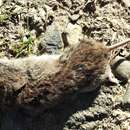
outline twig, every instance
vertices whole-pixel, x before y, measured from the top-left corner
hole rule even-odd
[[[128,44],[129,42],[130,44],[130,38],[126,40],[115,44],[108,47],[109,51],[111,51],[117,48]]]

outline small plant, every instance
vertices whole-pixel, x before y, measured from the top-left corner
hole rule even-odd
[[[32,53],[33,52],[33,48],[32,48],[34,43],[34,39],[31,33],[29,33],[29,34],[25,36],[22,38],[21,39],[19,45],[19,47],[16,47],[16,56],[14,57],[19,57],[20,56],[24,53],[25,54],[26,52],[27,55]]]

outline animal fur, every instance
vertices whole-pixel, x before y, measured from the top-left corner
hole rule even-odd
[[[107,47],[101,43],[93,41],[85,41],[83,40],[78,46],[74,48],[72,52],[69,55],[67,61],[62,63],[59,55],[55,56],[51,56],[45,55],[37,57],[31,57],[20,59],[14,59],[8,60],[0,59],[0,101],[1,105],[8,105],[13,104],[13,106],[18,105],[25,106],[30,106],[34,107],[40,105],[45,109],[53,106],[63,101],[67,96],[68,98],[72,95],[81,91],[84,89],[87,89],[87,91],[91,91],[99,87],[101,74],[104,74],[106,67],[108,63],[109,52]]]

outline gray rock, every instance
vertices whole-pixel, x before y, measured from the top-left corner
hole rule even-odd
[[[122,57],[116,57],[116,59],[115,60],[112,68],[114,73],[119,79],[123,81],[126,80],[126,81],[130,79],[130,61],[129,61]]]
[[[46,31],[43,37],[43,39],[42,37],[39,44],[39,48],[41,52],[45,52],[53,54],[57,54],[59,49],[61,49],[63,46],[60,33],[56,25],[55,24],[54,22],[52,25],[48,26]]]
[[[120,58],[119,56],[115,58],[114,63],[114,70],[113,70],[117,77],[122,80],[128,81],[128,85],[125,93],[123,97],[123,101],[121,102],[130,104],[130,61],[126,60],[125,58],[121,57]]]

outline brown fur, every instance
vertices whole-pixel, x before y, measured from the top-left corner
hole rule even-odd
[[[4,59],[0,59],[0,104],[6,106],[11,104],[11,105],[15,106],[16,104],[26,106],[32,106],[36,107],[36,105],[42,105],[42,108],[47,108],[52,106],[62,101],[66,98],[70,99],[70,95],[71,96],[82,91],[90,91],[94,90],[99,87],[101,75],[105,73],[106,68],[109,64],[109,54],[112,50],[125,45],[130,41],[130,38],[124,41],[108,47],[100,43],[94,41],[82,40],[79,45],[71,50],[71,53],[67,53],[68,60],[65,55],[61,56],[53,55],[55,56],[46,55],[38,56],[34,56],[21,59],[10,59],[12,60]]]
[[[104,74],[108,60],[109,53],[107,47],[100,43],[93,41],[81,41],[81,42],[72,52],[69,57],[69,58],[66,63],[65,62],[59,70],[59,71],[40,80],[37,84],[33,85],[29,82],[26,85],[16,98],[17,103],[20,104],[27,106],[30,105],[35,106],[41,104],[43,105],[43,108],[47,108],[52,106],[58,103],[63,101],[66,97],[68,97],[74,93],[78,93],[81,90],[85,88],[89,91],[93,90],[97,87],[100,82],[100,78],[102,74]]]

